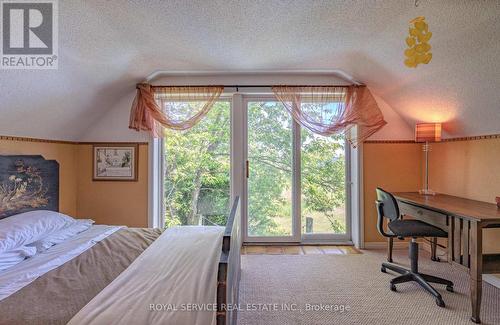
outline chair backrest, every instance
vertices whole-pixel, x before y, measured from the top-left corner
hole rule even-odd
[[[376,188],[377,200],[376,202],[378,217],[377,227],[379,232],[384,236],[390,236],[383,230],[383,218],[387,218],[391,221],[395,220],[400,218],[400,213],[397,201],[394,196],[390,193],[380,188]]]

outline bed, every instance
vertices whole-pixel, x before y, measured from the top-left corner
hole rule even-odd
[[[96,225],[72,238],[22,262],[12,268],[0,272],[0,324],[108,324],[126,321],[153,323],[189,323],[181,319],[189,319],[191,324],[236,324],[240,269],[240,258],[241,238],[239,197],[233,200],[226,227],[179,227],[166,230]],[[59,173],[57,161],[46,160],[41,156],[0,156],[0,219],[8,218],[23,212],[38,210],[58,210]],[[192,298],[194,307],[208,295],[213,297],[213,308],[208,303],[204,310],[166,310],[164,302],[181,300],[187,302]],[[15,190],[8,182],[24,183],[31,184],[17,195],[5,189]],[[208,266],[206,273],[201,267]]]

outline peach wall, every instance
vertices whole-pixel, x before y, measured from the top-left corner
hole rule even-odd
[[[500,138],[488,139],[446,142],[436,143],[432,145],[432,151],[430,157],[430,185],[432,189],[438,192],[471,199],[493,203],[495,202],[495,196],[500,196]],[[483,251],[488,253],[493,252],[500,252],[500,229],[485,229],[483,232]]]
[[[139,173],[137,182],[92,182],[92,144],[46,142],[19,140],[1,140],[0,141],[0,154],[40,154],[47,159],[54,159],[59,162],[60,170],[60,192],[59,203],[61,212],[78,218],[90,218],[101,224],[115,224],[133,227],[148,227],[148,146],[144,144],[139,145]]]
[[[419,158],[421,153],[421,146],[414,143],[365,143],[363,147],[363,166],[364,208],[364,232],[365,242],[374,242],[385,241],[384,237],[379,234],[376,228],[377,215],[374,203],[376,199],[375,188],[378,186],[390,191],[415,191],[420,188],[421,180],[421,163]]]
[[[137,182],[92,181],[92,145],[86,144],[80,144],[77,149],[78,167],[79,172],[78,177],[78,191],[77,214],[79,218],[90,218],[101,224],[125,225],[131,227],[148,227],[148,145],[139,145],[139,173]]]
[[[14,155],[18,154],[23,155],[35,154],[36,155],[40,154],[47,159],[53,159],[59,162],[59,175],[60,187],[59,208],[61,212],[73,216],[77,216],[77,176],[78,172],[76,154],[76,145],[69,143],[60,143],[38,142],[22,141],[6,140],[0,139],[0,154],[5,155]]]
[[[500,138],[463,141],[449,141],[432,144],[432,150],[430,154],[430,188],[437,192],[482,201],[493,203],[495,196],[500,196]],[[364,188],[364,194],[365,242],[386,241],[383,237],[379,235],[376,229],[377,213],[374,205],[375,197],[375,187],[380,186],[390,191],[415,191],[421,188],[423,181],[423,158],[422,145],[414,143],[365,143],[363,148]],[[487,253],[500,252],[500,229],[484,229],[483,251]]]
[[[148,187],[148,145],[139,145],[139,182],[92,182],[92,145],[84,144],[35,142],[8,140],[0,140],[0,154],[42,154],[45,158],[58,160],[60,167],[60,211],[81,218],[91,218],[102,224],[123,224],[128,226],[147,227]],[[500,139],[485,139],[479,140],[445,142],[433,144],[433,149],[430,156],[430,187],[439,192],[489,202],[493,202],[495,196],[500,196],[500,172],[498,171],[500,159]],[[377,215],[374,206],[376,186],[380,186],[390,191],[417,191],[422,185],[422,150],[420,144],[410,143],[365,143],[363,148],[364,184],[364,203],[365,221],[364,230],[365,242],[385,241],[376,230]],[[484,236],[484,252],[500,252],[500,229],[486,229]]]
[[[500,138],[495,139],[490,139],[463,141],[443,142],[433,144],[430,159],[430,168],[431,187],[435,190],[457,196],[493,203],[495,200],[495,196],[500,196]]]

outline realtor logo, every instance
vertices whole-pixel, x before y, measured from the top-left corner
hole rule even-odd
[[[58,69],[58,41],[57,33],[58,19],[57,0],[27,1],[29,0],[0,0],[0,14],[2,22],[0,64],[0,68],[5,69]]]

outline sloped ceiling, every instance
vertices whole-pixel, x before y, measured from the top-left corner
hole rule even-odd
[[[134,85],[156,70],[193,70],[342,69],[367,85],[411,126],[418,121],[442,121],[448,136],[461,136],[500,133],[500,1],[420,1],[416,9],[413,0],[373,1],[205,1],[134,1],[59,0],[59,70],[0,70],[0,134],[74,140],[82,138],[90,127],[123,99],[134,92]],[[410,70],[403,65],[403,53],[408,21],[417,16],[425,16],[433,33],[431,40],[433,59],[429,65]]]

